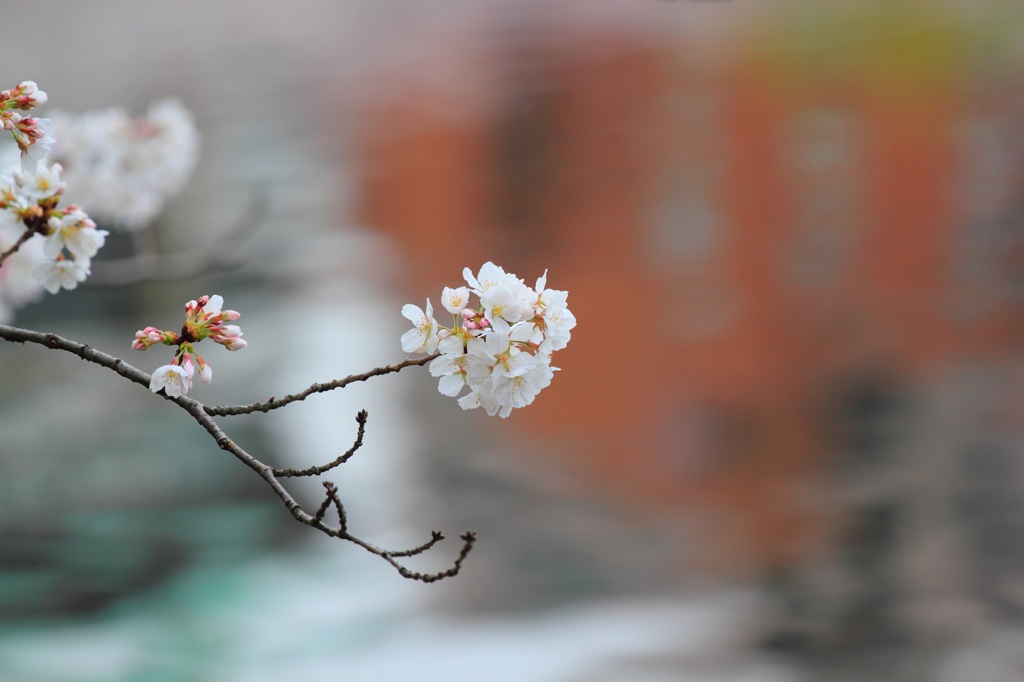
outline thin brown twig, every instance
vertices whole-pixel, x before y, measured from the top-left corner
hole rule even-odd
[[[428,574],[412,571],[397,561],[395,557],[414,556],[431,548],[444,537],[434,530],[430,541],[416,548],[404,551],[390,552],[352,534],[347,529],[347,520],[344,509],[333,483],[325,482],[326,498],[314,515],[308,514],[280,482],[275,469],[250,454],[234,442],[213,419],[208,408],[201,403],[184,395],[172,397],[161,391],[157,395],[177,405],[186,412],[205,430],[221,449],[232,455],[262,478],[298,522],[316,529],[328,535],[354,544],[386,561],[404,578],[430,583],[458,574],[476,539],[475,533],[468,531],[462,535],[463,545],[453,564],[444,571]],[[151,376],[120,359],[92,348],[88,345],[53,334],[0,325],[0,339],[18,343],[31,343],[71,353],[87,361],[108,368],[124,378],[148,388]],[[423,364],[433,358],[429,357],[421,360],[393,365],[343,380],[341,385],[394,371],[413,364]],[[361,419],[357,443],[333,467],[351,456],[361,444],[366,417],[365,411],[360,413]],[[324,523],[323,518],[331,504],[335,507],[339,517],[339,527],[334,527]],[[289,475],[317,475],[328,468],[312,467],[309,474],[295,473]]]
[[[333,503],[339,519],[339,538],[347,534],[347,515],[343,506],[337,494],[337,489],[333,482],[325,481],[322,484],[326,491],[326,502]]]
[[[264,402],[256,402],[245,405],[227,406],[208,406],[204,408],[207,414],[214,416],[231,416],[261,412],[265,413],[297,401],[301,401],[313,394],[326,392],[344,387],[352,383],[365,381],[373,377],[396,372],[408,367],[424,365],[437,358],[440,354],[435,352],[422,358],[405,360],[399,363],[376,368],[367,372],[351,375],[344,378],[323,383],[315,383],[302,391],[295,394],[291,394],[279,399],[273,396]]]
[[[430,540],[419,546],[411,549],[400,551],[392,551],[387,554],[392,557],[409,557],[421,554],[432,548],[437,543],[445,539],[444,535],[438,531],[432,531]]]
[[[357,414],[356,418],[358,425],[357,436],[352,446],[343,454],[331,462],[320,466],[315,466],[300,470],[292,469],[274,469],[274,475],[278,477],[309,477],[318,475],[330,470],[344,463],[353,456],[362,445],[368,413],[365,409]]]
[[[8,258],[19,250],[21,246],[31,238],[36,232],[33,228],[28,228],[13,245],[2,253],[0,253],[0,265],[2,265]]]
[[[323,518],[326,513],[327,509],[331,506],[332,500],[330,496],[331,495],[327,495],[321,504],[316,513],[314,517],[315,522],[319,523]],[[325,485],[326,488],[326,482]]]
[[[354,543],[391,564],[403,577],[427,583],[435,582],[449,577],[453,577],[459,573],[463,562],[473,547],[477,537],[475,532],[467,531],[460,537],[463,541],[463,545],[457,558],[448,569],[434,573],[425,573],[413,571],[397,561],[394,557],[408,557],[421,554],[445,538],[438,531],[432,531],[430,540],[422,545],[408,550],[391,552],[382,549],[348,533],[347,528],[347,521],[335,486],[329,482],[324,482],[327,500],[334,504],[340,516],[340,528],[333,528],[323,525],[321,521],[315,526],[329,535]]]

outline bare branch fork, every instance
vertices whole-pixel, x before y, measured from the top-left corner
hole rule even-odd
[[[230,453],[263,479],[283,503],[296,520],[329,536],[352,543],[385,560],[404,578],[429,583],[457,575],[476,540],[475,533],[468,531],[460,536],[463,544],[454,562],[447,570],[428,574],[412,571],[395,559],[421,555],[445,538],[440,532],[433,531],[429,541],[411,549],[389,552],[348,532],[347,515],[334,484],[328,481],[323,482],[326,493],[322,503],[313,516],[307,513],[281,483],[280,478],[318,476],[348,461],[362,445],[368,413],[364,410],[357,414],[358,432],[352,447],[336,459],[326,464],[297,470],[274,468],[253,456],[234,442],[213,419],[214,415],[234,415],[276,409],[316,393],[342,388],[351,383],[398,371],[406,367],[427,364],[435,355],[386,366],[331,382],[313,385],[303,391],[278,400],[271,398],[267,402],[230,407],[210,408],[187,396],[169,397],[162,393],[161,397],[176,404],[185,411],[205,430],[221,449]],[[152,377],[122,360],[75,341],[50,333],[38,332],[0,324],[0,338],[15,343],[34,343],[50,349],[67,351],[85,360],[109,369],[121,376],[148,389]],[[330,526],[323,520],[332,506],[338,517],[338,526]]]

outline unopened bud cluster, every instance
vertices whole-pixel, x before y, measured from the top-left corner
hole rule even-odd
[[[23,170],[27,172],[34,172],[38,163],[46,158],[54,141],[49,135],[49,120],[24,116],[19,111],[28,111],[47,102],[48,96],[32,81],[22,81],[13,89],[0,91],[0,122],[3,128],[11,132],[20,150]]]
[[[444,288],[441,299],[443,307],[453,316],[452,327],[440,326],[434,318],[432,303],[427,298],[425,311],[412,304],[405,304],[401,313],[415,325],[400,338],[404,351],[422,353],[441,352],[429,365],[431,376],[439,377],[439,392],[456,398],[466,386],[471,390],[457,401],[464,410],[482,406],[490,416],[508,417],[513,409],[530,405],[540,391],[549,385],[557,368],[551,365],[552,354],[567,345],[577,321],[567,307],[567,292],[546,288],[547,273],[540,277],[532,289],[515,275],[488,261],[475,277],[468,267],[463,272],[468,287]],[[470,293],[479,298],[475,306],[470,305]]]
[[[189,301],[185,306],[186,319],[179,333],[166,331],[150,326],[136,332],[131,347],[136,350],[146,350],[157,344],[177,347],[171,363],[157,368],[151,378],[150,389],[155,393],[163,389],[168,396],[179,396],[185,394],[191,389],[197,365],[200,378],[206,384],[212,380],[212,368],[195,350],[195,345],[208,338],[232,351],[239,350],[247,345],[238,326],[226,323],[238,320],[241,314],[233,310],[222,310],[223,298],[218,294]]]

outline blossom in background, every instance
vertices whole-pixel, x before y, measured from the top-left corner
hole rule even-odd
[[[180,333],[166,331],[150,326],[136,332],[130,347],[136,350],[146,350],[157,344],[177,347],[171,364],[162,366],[155,371],[151,379],[150,388],[155,393],[163,389],[168,396],[185,395],[192,387],[192,381],[198,365],[200,380],[207,384],[212,381],[213,369],[195,350],[195,345],[208,338],[232,351],[246,347],[246,341],[241,338],[243,332],[235,325],[225,324],[239,319],[240,313],[233,310],[223,310],[223,299],[219,294],[188,301],[185,306],[186,318]]]
[[[74,114],[58,112],[51,115],[53,133],[58,142],[53,146],[52,158],[61,162],[65,169],[64,177],[69,186],[69,196],[76,202],[89,207],[89,211],[103,224],[129,230],[141,229],[153,221],[170,198],[181,191],[196,165],[200,142],[198,133],[189,110],[177,99],[165,99],[152,105],[144,116],[133,119],[124,109],[114,108]]]
[[[89,273],[88,268],[74,261],[63,260],[46,261],[39,265],[32,271],[32,275],[38,279],[45,290],[52,294],[56,294],[61,289],[72,290],[76,288],[79,283],[85,280]]]
[[[21,246],[18,251],[9,256],[0,268],[0,323],[9,322],[13,317],[15,310],[42,297],[44,293],[42,282],[32,273],[47,260],[42,250],[42,241],[34,238]],[[5,251],[13,246],[20,232],[8,228],[0,227],[0,252]],[[0,215],[7,213],[0,210]]]
[[[429,364],[431,376],[439,378],[439,393],[456,398],[468,386],[469,392],[457,400],[463,409],[483,407],[488,414],[508,417],[513,410],[531,404],[539,393],[549,385],[557,368],[551,365],[552,354],[567,345],[577,321],[567,306],[567,292],[546,288],[547,272],[531,288],[515,275],[488,261],[475,275],[468,267],[463,272],[467,286],[455,288],[445,287],[441,297],[443,308],[453,315],[452,327],[441,326],[434,320],[431,302],[427,300],[425,311],[412,304],[403,305],[402,314],[415,325],[401,336],[402,349],[408,352],[430,353],[436,350],[441,354]],[[470,305],[470,292],[479,298],[475,307]]]

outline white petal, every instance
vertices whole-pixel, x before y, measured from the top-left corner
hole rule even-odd
[[[402,308],[402,315],[407,319],[417,325],[424,317],[424,313],[419,307],[412,304],[405,304]]]
[[[411,353],[420,352],[425,342],[424,337],[417,328],[413,328],[404,333],[401,338],[401,344],[404,352]]]
[[[441,377],[438,388],[440,393],[447,396],[456,397],[465,385],[465,380],[461,374],[451,374]]]

